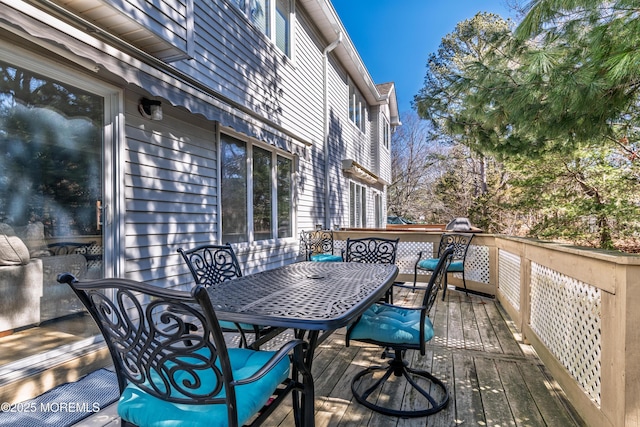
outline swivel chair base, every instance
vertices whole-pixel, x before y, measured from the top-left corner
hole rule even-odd
[[[449,395],[446,387],[443,382],[427,371],[416,370],[409,367],[407,362],[402,358],[403,350],[395,349],[395,357],[388,362],[388,367],[380,366],[374,366],[366,369],[358,373],[352,381],[351,386],[353,395],[357,401],[371,410],[387,415],[405,418],[423,417],[437,413],[446,407],[449,401]],[[425,409],[409,410],[404,410],[385,407],[372,403],[368,399],[373,392],[384,384],[389,379],[392,374],[397,377],[403,376],[411,387],[419,393],[417,396],[422,395],[426,404]],[[358,389],[358,382],[365,377],[371,376],[380,371],[385,371],[384,375],[372,385],[361,392]],[[426,390],[414,381],[413,376],[422,377],[430,382],[430,388],[428,385]],[[436,390],[438,398],[433,396],[434,392],[428,393],[429,389]]]

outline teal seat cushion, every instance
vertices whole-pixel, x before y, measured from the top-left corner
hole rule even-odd
[[[350,331],[350,339],[359,340],[371,340],[383,343],[396,344],[409,344],[420,345],[420,310],[411,310],[400,307],[375,304],[364,313],[359,321]],[[424,342],[433,338],[434,334],[432,322],[428,317],[425,317]]]
[[[418,268],[425,270],[434,271],[436,268],[439,261],[439,258],[434,258],[430,259],[421,260],[418,264]],[[463,261],[452,261],[447,271],[450,272],[463,272]]]
[[[126,387],[119,400],[118,413],[121,418],[141,427],[161,427],[196,426],[219,427],[229,426],[226,404],[196,405],[171,403],[154,397],[131,384]],[[289,376],[290,364],[289,358],[284,358],[262,378],[252,383],[236,387],[236,394],[238,417],[238,424],[243,425],[267,402],[279,384]],[[241,348],[228,349],[234,379],[237,380],[249,377],[259,370],[276,353],[268,351],[257,351]],[[210,369],[197,376],[202,382],[198,390],[214,390],[218,381]],[[193,380],[193,376],[183,371],[182,376],[178,375],[176,382]],[[216,397],[224,397],[226,393],[223,387]],[[204,355],[209,350],[201,350],[196,353]],[[182,396],[176,389],[171,391],[177,395]],[[165,366],[170,368],[170,362],[166,362]]]
[[[342,258],[340,255],[326,254],[313,254],[315,255],[311,255],[310,260],[316,262],[342,262]]]

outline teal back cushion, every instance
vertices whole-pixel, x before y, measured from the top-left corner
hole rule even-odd
[[[311,262],[312,261],[317,262],[342,262],[342,258],[340,255],[324,254],[315,254],[310,257]]]

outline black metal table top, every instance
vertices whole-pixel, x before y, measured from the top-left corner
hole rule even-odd
[[[219,319],[252,324],[310,330],[333,330],[346,326],[357,318],[372,304],[384,296],[387,289],[391,287],[398,273],[397,265],[388,265],[338,262],[333,263],[317,262],[300,262],[227,281],[215,287],[208,288],[208,292]]]

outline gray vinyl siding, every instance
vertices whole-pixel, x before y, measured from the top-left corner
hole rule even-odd
[[[382,146],[382,127],[383,119],[381,116],[380,106],[376,106],[371,108],[371,138],[370,149],[371,167],[371,171],[377,175],[381,174],[380,173],[379,163]]]
[[[383,126],[385,126],[385,119],[390,124],[389,109],[387,105],[385,105],[379,108],[378,123],[377,129],[379,133],[377,139],[377,159],[376,161],[378,169],[377,173],[385,182],[391,182],[391,129],[389,129],[389,146],[385,148],[383,138]],[[386,193],[384,199],[386,202]]]
[[[116,142],[121,159],[113,184],[123,201],[122,211],[113,212],[121,223],[124,253],[113,256],[123,261],[119,268],[127,277],[167,286],[188,284],[188,273],[176,251],[180,246],[189,247],[211,242],[219,243],[218,193],[217,120],[238,132],[248,143],[269,143],[278,138],[298,138],[295,160],[294,207],[294,237],[235,245],[246,273],[288,263],[297,258],[297,232],[319,224],[349,226],[349,185],[352,178],[342,171],[342,159],[352,159],[372,171],[376,171],[377,159],[372,154],[372,139],[377,133],[376,107],[367,106],[362,130],[349,120],[349,68],[339,63],[333,52],[328,55],[327,83],[329,124],[327,160],[325,165],[323,50],[333,41],[322,38],[308,13],[297,3],[293,17],[292,58],[287,57],[236,8],[226,0],[159,0],[151,2],[140,0],[104,0],[182,49],[189,49],[193,58],[175,60],[170,65],[196,81],[175,79],[165,67],[152,61],[142,62],[119,49],[121,44],[83,44],[72,38],[53,41],[70,49],[79,45],[82,58],[88,57],[102,67],[96,79],[103,78],[124,91],[124,119],[121,131],[123,138]],[[144,120],[138,111],[138,100],[143,97],[162,99],[163,121]],[[373,225],[374,212],[372,188],[384,191],[381,185],[369,185],[355,181],[367,188],[367,225]],[[193,33],[185,15],[193,7]],[[325,190],[329,195],[329,204],[325,204]],[[275,129],[270,123],[278,124],[283,129]],[[363,95],[368,88],[358,88]],[[280,154],[293,156],[279,149]],[[329,211],[329,223],[324,223]]]
[[[316,224],[323,224],[325,215],[324,196],[325,177],[324,142],[324,115],[323,106],[324,98],[323,85],[323,50],[325,46],[314,32],[304,11],[299,8],[296,11],[295,36],[295,66],[290,79],[286,84],[292,88],[285,93],[293,95],[286,100],[291,103],[290,112],[292,116],[291,126],[301,133],[305,133],[313,144],[308,151],[308,159],[299,158],[297,221],[298,230],[302,230],[314,228]]]
[[[329,118],[329,142],[328,146],[329,152],[329,180],[327,184],[329,186],[331,223],[345,227],[349,225],[349,182],[342,171],[342,160],[346,158],[345,151],[348,144],[348,131],[352,126],[349,120],[349,107],[348,103],[349,97],[348,79],[344,70],[335,62],[334,58],[330,55],[328,78],[328,86],[329,100],[328,104]]]
[[[126,140],[124,160],[125,224],[125,271],[128,278],[154,283],[160,286],[187,288],[193,285],[192,278],[177,251],[178,247],[189,248],[208,243],[222,244],[218,236],[218,197],[217,180],[218,173],[216,131],[213,123],[202,119],[198,120],[184,112],[174,108],[164,107],[164,119],[151,125],[137,114],[137,101],[140,95],[128,92],[126,107]],[[297,254],[297,239],[285,239],[274,243],[257,242],[234,245],[245,274],[272,268],[295,261]]]
[[[176,111],[165,107],[164,119],[160,122],[153,122],[153,128],[144,129],[150,125],[137,112],[138,95],[130,92],[127,94],[126,111],[126,141],[123,167],[125,200],[125,270],[128,278],[151,282],[176,283],[178,275],[187,273],[182,267],[182,261],[176,251],[179,246],[188,247],[216,240],[217,225],[217,152],[214,142],[215,132],[211,123],[202,120],[198,122],[184,113],[176,115]]]
[[[246,19],[242,12],[224,0],[212,0],[205,2],[195,2],[195,35],[194,40],[195,52],[194,59],[174,62],[174,66],[230,99],[275,122],[290,129],[307,141],[320,141],[322,134],[322,68],[321,47],[312,37],[302,11],[297,11],[293,27],[295,31],[296,55],[295,62],[286,56]]]

